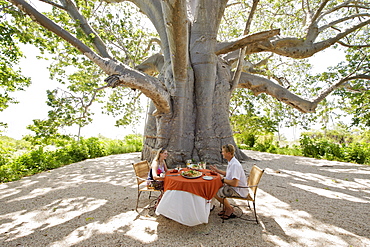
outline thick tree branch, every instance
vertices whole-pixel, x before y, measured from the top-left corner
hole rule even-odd
[[[349,76],[348,76],[342,79],[338,82],[330,87],[326,90],[316,99],[313,102],[317,104],[327,97],[331,92],[345,84],[347,82],[352,80],[361,79],[370,80],[370,75],[360,74],[361,75]]]
[[[186,83],[187,80],[189,59],[189,50],[188,43],[189,39],[187,11],[186,0],[167,0],[162,2],[163,13],[166,25],[167,33],[167,37],[170,45],[171,63],[175,82],[180,83]]]
[[[341,41],[338,41],[337,43],[343,46],[351,48],[355,47],[358,48],[365,48],[370,47],[370,44],[366,45],[355,45],[347,44]]]
[[[170,95],[167,91],[164,85],[162,85],[160,81],[153,77],[150,77],[144,74],[138,73],[131,69],[126,67],[120,74],[114,74],[105,79],[107,85],[113,88],[118,86],[129,87],[133,89],[138,89],[149,98],[151,99],[156,108],[156,114],[170,113]]]
[[[349,28],[342,32],[337,34],[335,37],[327,39],[326,41],[318,42],[313,45],[313,49],[309,52],[313,53],[311,55],[328,47],[339,41],[343,38],[361,28],[365,26],[370,25],[370,19],[367,19],[369,20],[360,23],[350,28]]]
[[[241,88],[245,88],[249,89],[256,95],[263,93],[269,94],[273,97],[295,108],[304,113],[315,112],[318,104],[323,100],[332,92],[336,89],[343,85],[347,82],[351,80],[359,79],[363,79],[370,80],[370,75],[366,75],[364,74],[352,76],[348,76],[342,79],[337,83],[329,88],[319,95],[315,100],[311,101],[306,100],[290,92],[290,91],[268,79],[255,75],[244,73],[242,73],[238,87]]]
[[[333,37],[323,41],[312,44],[311,42],[303,40],[296,38],[284,38],[271,41],[260,42],[255,44],[250,45],[248,51],[251,53],[255,53],[264,51],[268,51],[280,55],[293,58],[305,58],[310,57],[316,53],[329,47],[348,35],[365,26],[370,24],[370,18],[340,33]]]
[[[238,60],[236,72],[234,73],[231,84],[231,90],[234,90],[239,82],[240,76],[242,72],[242,69],[244,65],[244,59],[246,52],[247,47],[246,46],[241,49],[240,50],[239,58]],[[245,29],[243,35],[248,35],[250,31],[250,26],[252,22],[259,0],[253,0],[253,4],[246,23]]]
[[[54,33],[58,36],[62,38],[78,49],[78,50],[84,54],[89,53],[94,54],[94,52],[87,46],[75,37],[45,16],[32,7],[32,6],[25,1],[23,0],[9,0],[11,3],[31,17],[32,21],[33,20],[50,31]]]
[[[154,38],[150,39],[147,47],[144,51],[143,53],[144,53],[148,52],[150,48],[153,43],[157,43],[160,47],[161,45],[161,40],[157,38]]]
[[[280,34],[280,29],[272,29],[274,30],[265,31],[245,36],[229,42],[218,43],[216,47],[216,51],[215,53],[216,55],[225,54],[239,49],[251,44],[262,41],[266,40]]]
[[[61,9],[66,10],[64,7],[64,6],[58,4],[53,2],[54,1],[44,0],[40,0],[40,1],[48,4],[58,8]]]
[[[142,12],[148,17],[154,26],[160,37],[161,43],[161,49],[163,53],[165,60],[168,61],[170,60],[170,56],[169,43],[168,44],[166,25],[164,19],[162,7],[162,0],[130,0],[130,2],[134,3],[140,10]],[[111,0],[104,0],[107,1],[113,1]]]
[[[322,1],[322,2],[320,6],[315,13],[312,19],[311,20],[311,25],[315,25],[316,21],[320,16],[322,11],[329,1],[330,0],[326,0]]]
[[[356,18],[369,16],[369,14],[365,12],[358,12],[359,9],[366,9],[366,4],[356,0],[355,4],[351,5],[352,0],[330,8],[330,9],[325,12],[322,12],[325,6],[326,6],[328,2],[327,0],[323,2],[315,13],[314,17],[311,19],[309,25],[307,29],[307,33],[305,39],[305,43],[313,43],[316,39],[320,33],[323,33],[323,31],[338,24],[343,23],[345,27],[344,21],[352,20]],[[334,19],[331,16],[327,17],[327,15],[336,13],[340,11],[345,8],[349,9],[347,8],[356,9],[355,14],[349,14],[343,18],[336,20],[332,21],[328,24],[327,24],[319,28],[319,22],[325,18],[325,21]],[[310,14],[306,14],[308,19]]]
[[[164,64],[164,58],[162,54],[154,54],[148,58],[140,64],[134,68],[145,73],[152,76],[159,73],[161,70]]]
[[[319,33],[327,29],[328,28],[333,27],[333,26],[338,24],[355,18],[362,17],[370,17],[370,14],[368,13],[360,13],[362,14],[357,14],[349,16],[339,19],[327,24],[328,25],[321,26],[318,30]]]
[[[356,1],[350,0],[351,1],[347,1],[330,9],[325,12],[322,13],[317,20],[317,22],[324,18],[326,18],[326,16],[333,13],[338,10],[345,8],[362,9],[369,9],[369,4],[367,4],[367,7],[365,3],[362,5],[360,1]],[[355,4],[350,4],[353,2]]]
[[[290,92],[290,91],[268,79],[255,75],[244,73],[242,73],[238,87],[241,88],[245,88],[249,89],[256,95],[263,93],[268,94],[294,108],[295,108],[304,113],[315,112],[317,104],[301,98],[298,96]]]
[[[63,4],[65,9],[71,17],[74,20],[78,23],[81,29],[88,37],[92,37],[92,43],[94,47],[102,57],[113,59],[109,53],[105,44],[101,39],[100,37],[93,29],[89,24],[86,19],[79,11],[74,3],[70,0],[60,0],[62,4]]]
[[[118,64],[115,60],[100,57],[99,55],[95,53],[86,45],[56,24],[48,18],[40,13],[23,0],[10,0],[11,3],[30,16],[35,21],[48,30],[53,32],[57,35],[64,39],[75,47],[97,65],[105,72],[109,75],[113,75],[107,81],[109,86],[114,87],[118,85],[125,86],[141,90],[146,95],[153,100],[154,103],[159,113],[165,112],[169,112],[170,108],[170,103],[169,94],[161,83],[156,79],[148,76],[130,68],[122,64]]]

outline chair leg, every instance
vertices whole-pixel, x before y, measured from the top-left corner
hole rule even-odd
[[[157,197],[156,202],[154,207],[156,211],[156,209],[163,195],[163,191],[161,189],[160,193],[161,194]]]
[[[256,221],[257,225],[259,223],[257,217],[255,203],[255,201],[253,201],[253,205],[254,211],[253,209]]]
[[[223,210],[225,214],[225,206],[224,202],[225,198],[223,198],[223,203],[222,201],[223,209],[221,210]],[[222,223],[224,223],[224,217],[220,217],[222,218]]]
[[[138,194],[136,206],[135,210],[137,211],[139,200],[141,193],[141,191],[138,191]]]

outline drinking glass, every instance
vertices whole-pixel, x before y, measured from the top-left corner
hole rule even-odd
[[[192,161],[193,160],[188,159],[190,160],[186,160],[186,166],[190,166],[190,165]]]
[[[202,169],[206,169],[206,162],[205,161],[201,161],[199,162],[198,163],[199,167]]]

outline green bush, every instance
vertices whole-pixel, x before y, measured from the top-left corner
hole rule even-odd
[[[107,155],[107,151],[103,141],[100,141],[99,138],[93,137],[80,141],[85,144],[88,150],[88,152],[89,158],[93,158],[102,157]]]
[[[276,153],[277,147],[277,146],[273,144],[274,138],[272,135],[267,135],[259,138],[258,142],[256,143],[255,144],[252,149],[256,151],[266,152],[275,153]]]
[[[260,136],[258,142],[252,147],[244,143],[237,145],[241,149],[249,149],[257,151],[288,155],[303,156],[315,158],[348,162],[352,162],[360,164],[370,164],[370,143],[364,141],[360,143],[351,143],[347,144],[343,142],[343,138],[335,138],[325,139],[324,135],[321,135],[315,132],[315,135],[311,134],[302,134],[299,141],[299,146],[295,145],[291,146],[279,147],[279,143],[274,143],[272,135]],[[353,137],[345,137],[346,140],[357,139]],[[340,136],[339,133],[336,137]]]
[[[28,170],[32,170],[34,169],[43,171],[47,165],[48,159],[47,155],[43,152],[43,147],[39,147],[39,148],[23,154],[17,157],[14,161],[14,163],[23,167]]]
[[[66,151],[62,155],[62,157],[66,158],[65,155],[67,155],[70,159],[70,163],[81,161],[89,158],[89,150],[86,144],[82,141],[81,142],[75,141],[73,141],[68,145],[61,149]]]
[[[362,143],[364,144],[356,143],[351,143],[345,150],[346,155],[345,156],[345,161],[351,162],[355,162],[359,164],[370,164],[370,144],[368,143]]]
[[[300,143],[301,150],[303,155],[307,157],[312,157],[316,158],[319,157],[319,148],[314,140],[306,135],[302,135],[299,141]]]
[[[347,144],[343,143],[342,145],[335,143],[322,139],[314,139],[310,137],[303,135],[300,140],[300,144],[303,155],[307,157],[322,158],[329,160],[335,160],[339,161],[352,162],[360,164],[370,164],[370,143],[353,143]]]
[[[329,141],[324,139],[315,139],[306,135],[302,135],[300,139],[300,147],[301,145],[302,154],[307,157],[320,158],[324,158],[330,160],[343,160],[344,156],[344,152],[341,145]]]
[[[4,149],[3,151],[0,145],[0,167],[8,163],[9,156],[8,158],[7,156],[8,156],[6,152],[5,151]]]
[[[277,147],[276,152],[278,154],[287,155],[298,156],[302,156],[302,153],[299,146],[295,145],[294,144],[291,148],[289,145],[284,146],[286,147]]]
[[[106,150],[108,154],[117,154],[126,153],[125,146],[125,142],[121,140],[108,140],[110,141],[106,141],[105,146],[106,146]]]
[[[140,135],[135,134],[125,135],[123,142],[124,141],[126,145],[132,145],[138,147],[136,146],[140,146],[141,147],[143,143],[142,142],[142,138],[144,138]]]
[[[240,134],[235,134],[235,138],[238,143],[240,143],[240,145],[244,145],[248,147],[254,147],[256,143],[258,138],[256,134],[254,133],[249,132],[245,132]]]
[[[57,168],[61,166],[81,161],[90,158],[95,158],[107,155],[134,152],[142,151],[142,137],[138,135],[130,135],[123,140],[112,140],[104,138],[99,138],[93,137],[86,139],[81,139],[80,141],[72,140],[58,142],[59,144],[63,143],[65,145],[56,147],[56,150],[51,151],[46,150],[43,146],[39,146],[34,149],[18,154],[16,154],[15,150],[9,148],[5,149],[3,145],[0,145],[0,173],[0,182],[6,182],[20,179],[21,177],[34,174],[51,169]],[[14,152],[9,152],[10,149]]]

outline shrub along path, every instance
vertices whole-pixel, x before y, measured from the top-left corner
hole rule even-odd
[[[257,201],[257,211],[260,221],[259,225],[238,218],[229,220],[222,223],[217,214],[220,210],[217,203],[216,209],[210,214],[209,223],[191,227],[185,226],[161,216],[149,216],[147,210],[134,211],[137,196],[135,179],[131,163],[139,161],[140,153],[123,154],[87,160],[5,184],[0,184],[0,246],[167,246],[370,246],[370,230],[368,223],[370,216],[370,166],[264,153],[252,151],[244,152],[254,159],[243,164],[248,171],[254,163],[266,171],[261,180]],[[140,203],[145,206],[148,202],[146,195]],[[251,212],[245,207],[245,214],[251,218]]]

